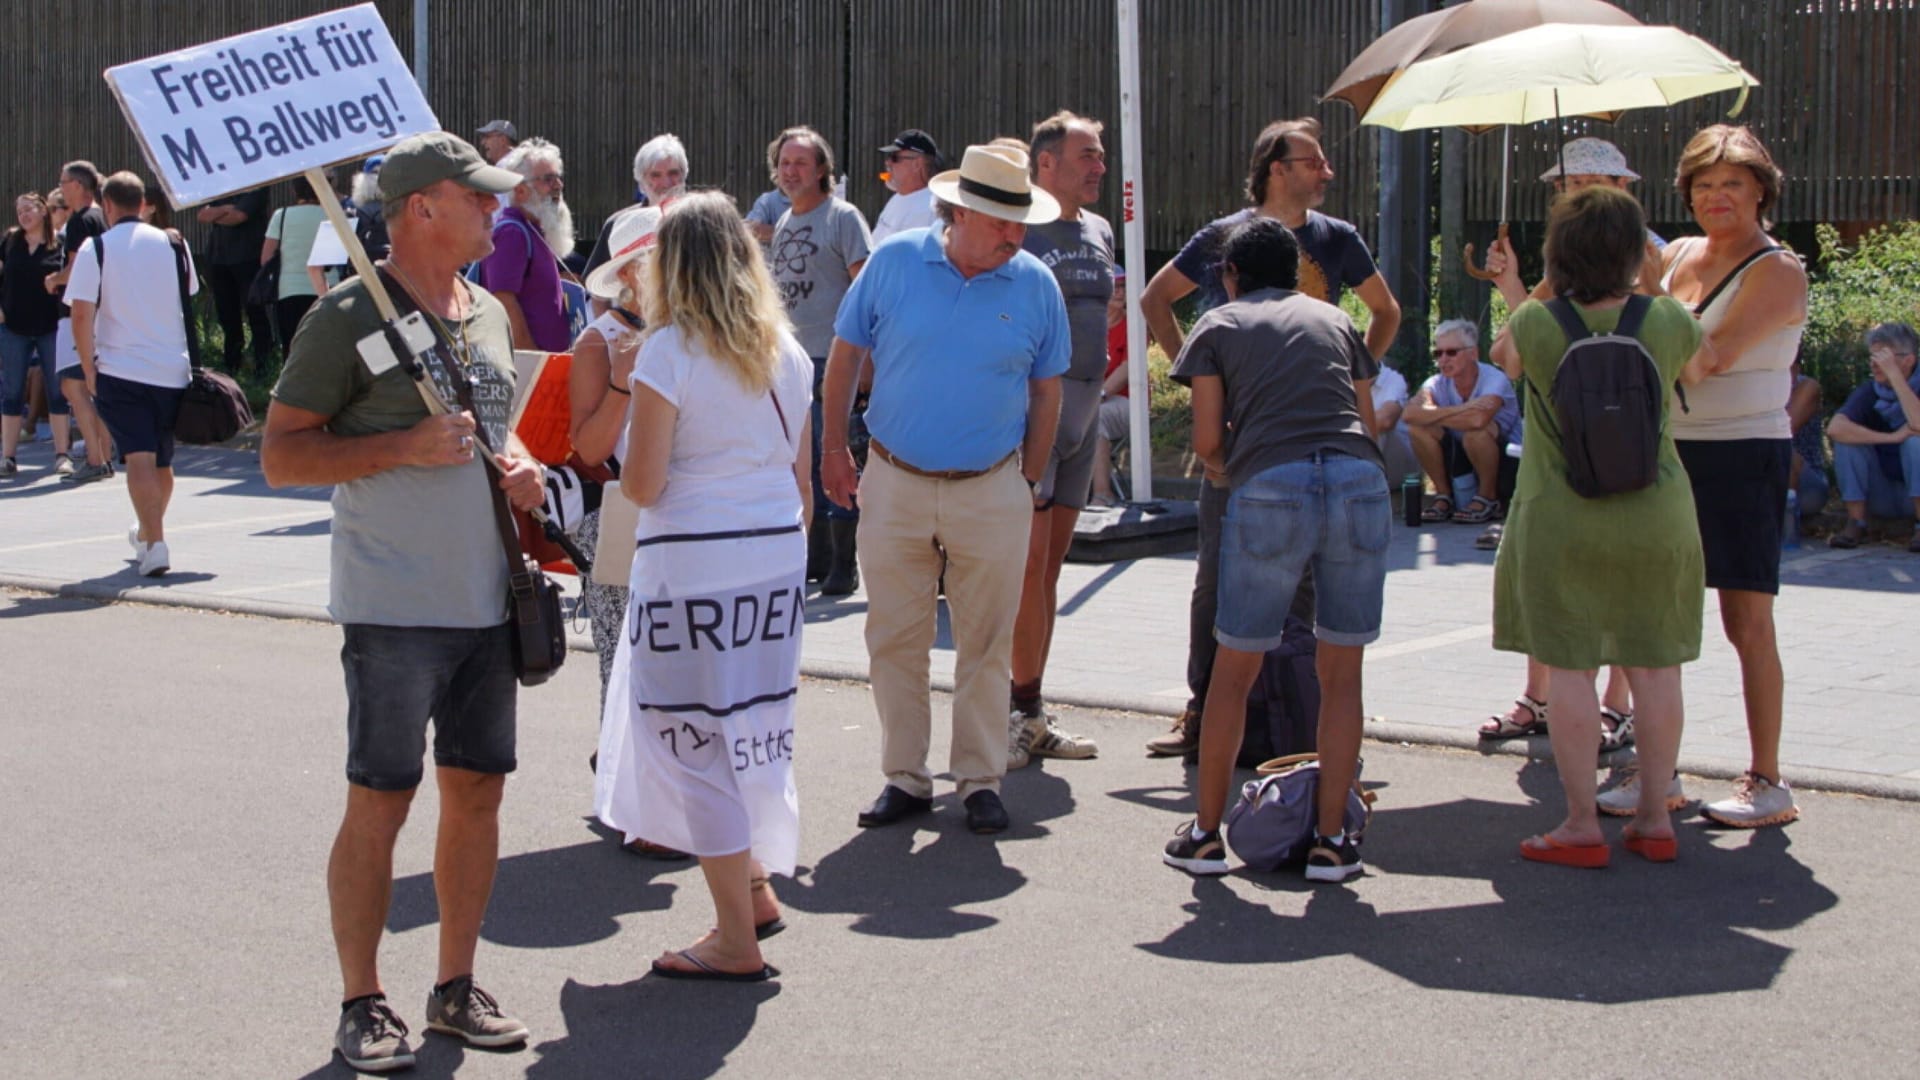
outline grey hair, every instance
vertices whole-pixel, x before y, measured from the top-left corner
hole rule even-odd
[[[689,167],[686,149],[680,139],[671,133],[656,136],[640,146],[633,160],[633,175],[636,183],[644,184],[646,172],[661,161],[669,161],[679,166],[683,173],[689,171]]]
[[[1897,354],[1911,356],[1920,355],[1920,335],[1909,325],[1903,322],[1890,321],[1881,323],[1868,330],[1864,338],[1864,344],[1869,351],[1878,346],[1885,346]]]
[[[1464,319],[1451,319],[1442,322],[1435,328],[1433,336],[1435,340],[1448,333],[1457,333],[1463,338],[1468,348],[1477,348],[1479,343],[1479,329],[1477,323]]]
[[[516,173],[525,178],[531,178],[536,165],[542,161],[550,162],[557,170],[564,171],[564,165],[560,149],[548,140],[535,136],[520,142],[497,163],[499,167]]]

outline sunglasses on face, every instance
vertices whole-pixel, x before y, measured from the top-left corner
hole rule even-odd
[[[1329,163],[1325,157],[1320,156],[1312,157],[1293,157],[1277,159],[1282,163],[1303,163],[1308,164],[1311,170],[1316,172],[1326,168]]]
[[[1441,359],[1448,358],[1469,351],[1469,347],[1459,347],[1457,348],[1436,348],[1432,350],[1432,356],[1436,359]]]
[[[887,154],[885,159],[890,163],[895,163],[906,160],[911,160],[920,156],[917,152],[907,151],[895,151]]]

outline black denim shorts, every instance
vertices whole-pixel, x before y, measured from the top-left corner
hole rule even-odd
[[[148,452],[156,454],[156,468],[171,467],[175,449],[174,429],[184,392],[184,388],[166,388],[119,378],[103,373],[97,373],[94,403],[97,412],[112,436],[123,465],[128,454]]]
[[[417,788],[422,778],[427,724],[432,721],[434,764],[488,774],[506,774],[515,770],[517,682],[512,667],[510,629],[505,623],[491,628],[461,629],[350,624],[343,626],[344,642],[341,654],[349,705],[347,773],[348,782],[383,792]]]
[[[1778,595],[1785,500],[1792,452],[1790,439],[1745,439],[1741,440],[1676,440],[1676,447],[1691,484],[1704,553],[1707,587]]]

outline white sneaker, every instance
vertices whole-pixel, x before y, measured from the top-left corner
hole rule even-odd
[[[158,577],[170,571],[169,551],[165,541],[159,541],[145,546],[145,550],[140,559],[139,570],[141,575],[149,577]]]
[[[1637,762],[1625,766],[1620,770],[1621,782],[1611,789],[1599,793],[1596,800],[1598,811],[1612,816],[1633,817],[1637,812],[1640,795],[1640,780]],[[1682,786],[1681,778],[1676,774],[1672,779],[1667,790],[1667,808],[1669,812],[1676,811],[1684,807],[1687,802]]]
[[[1702,806],[1702,814],[1720,825],[1738,828],[1755,828],[1784,824],[1795,820],[1799,814],[1790,787],[1783,777],[1777,784],[1756,773],[1746,772],[1736,783],[1735,791],[1731,796]]]
[[[1078,760],[1093,758],[1097,755],[1097,745],[1089,738],[1068,733],[1058,726],[1054,715],[1048,713],[1039,718],[1029,721],[1030,742],[1028,751],[1032,757],[1039,757]]]
[[[1031,719],[1017,709],[1010,711],[1008,726],[1008,736],[1009,742],[1007,762],[1007,771],[1013,771],[1027,766],[1032,760],[1031,750],[1034,736]]]
[[[137,523],[129,527],[127,535],[128,541],[132,548],[136,559],[145,559],[149,545],[139,538],[140,529]]]

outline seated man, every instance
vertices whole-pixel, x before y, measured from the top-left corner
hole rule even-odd
[[[1381,446],[1391,487],[1420,468],[1412,450],[1408,426],[1403,418],[1409,397],[1409,389],[1405,377],[1396,369],[1384,363],[1373,383],[1371,392],[1374,412],[1374,437]]]
[[[1435,331],[1433,355],[1439,372],[1425,382],[1404,413],[1414,454],[1438,494],[1422,515],[1422,521],[1482,524],[1495,518],[1501,509],[1497,489],[1501,456],[1519,415],[1515,388],[1501,371],[1479,360],[1477,325],[1459,318],[1442,323]],[[1453,477],[1471,474],[1478,489],[1466,506],[1455,508]]]
[[[1820,422],[1821,390],[1818,380],[1803,374],[1801,360],[1796,358],[1790,370],[1792,385],[1787,409],[1794,453],[1790,459],[1789,492],[1797,504],[1798,517],[1802,521],[1819,516],[1825,509],[1830,493],[1823,431]]]
[[[1865,536],[1867,513],[1885,517],[1920,516],[1920,374],[1916,374],[1916,352],[1920,350],[1920,337],[1908,324],[1891,322],[1878,325],[1866,334],[1873,378],[1855,389],[1829,422],[1827,431],[1832,441],[1838,485],[1847,510],[1848,524],[1828,540],[1831,548],[1856,548]],[[1907,549],[1920,554],[1920,531],[1918,527]]]

